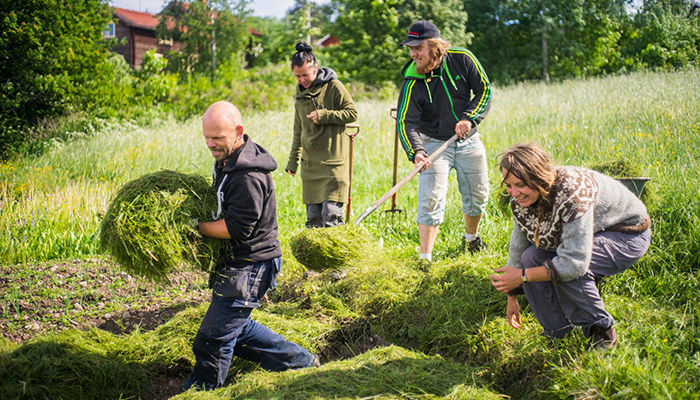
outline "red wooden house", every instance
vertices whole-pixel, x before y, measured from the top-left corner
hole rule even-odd
[[[155,49],[157,54],[163,55],[170,51],[179,51],[180,47],[180,43],[156,38],[156,27],[158,23],[158,15],[119,8],[113,8],[114,22],[108,25],[103,35],[105,37],[113,37],[118,39],[118,44],[111,50],[123,56],[131,67],[136,69],[140,69],[144,54],[149,50]]]

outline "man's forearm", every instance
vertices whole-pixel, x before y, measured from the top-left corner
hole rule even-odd
[[[231,237],[226,226],[224,219],[219,219],[221,220],[206,222],[199,222],[198,227],[199,231],[202,235],[222,239],[230,239]]]

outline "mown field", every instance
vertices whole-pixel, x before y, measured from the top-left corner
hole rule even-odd
[[[176,394],[195,360],[189,348],[207,303],[202,273],[186,273],[168,287],[127,275],[98,252],[98,227],[111,198],[121,185],[146,173],[167,169],[210,176],[211,158],[201,138],[200,121],[155,120],[145,126],[113,124],[98,132],[75,132],[69,142],[58,142],[41,157],[17,159],[0,164],[0,328],[0,397],[10,399],[175,398],[186,399],[485,399],[489,398],[656,399],[700,399],[700,285],[697,274],[700,269],[700,72],[644,73],[600,79],[495,88],[492,112],[479,128],[490,159],[492,194],[480,233],[490,247],[475,257],[458,252],[463,228],[454,181],[449,189],[447,219],[438,237],[432,269],[426,273],[417,269],[418,237],[415,221],[416,178],[397,193],[397,214],[377,210],[359,226],[368,240],[356,244],[363,257],[344,266],[348,276],[337,281],[325,273],[309,278],[290,252],[289,240],[302,230],[305,216],[301,198],[301,181],[279,170],[274,173],[284,260],[280,286],[270,294],[271,302],[255,312],[253,317],[322,356],[321,368],[270,374],[246,362],[234,361],[227,386],[214,392]],[[586,352],[581,332],[555,343],[539,335],[541,327],[526,308],[521,331],[510,328],[505,319],[505,297],[490,286],[488,274],[505,262],[511,222],[509,212],[503,208],[495,157],[509,145],[532,141],[548,149],[556,163],[605,169],[623,164],[627,174],[652,178],[642,197],[652,218],[653,241],[648,254],[631,269],[606,281],[602,296],[617,322],[620,344],[609,351]],[[360,133],[355,140],[352,220],[391,187],[394,147],[393,101],[358,102]],[[244,113],[244,124],[251,137],[269,150],[283,169],[291,140],[292,109]],[[412,169],[401,152],[398,166],[400,178]]]

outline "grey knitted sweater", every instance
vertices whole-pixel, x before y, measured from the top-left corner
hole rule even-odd
[[[646,208],[642,202],[619,181],[594,171],[578,167],[556,167],[556,179],[546,203],[541,199],[529,207],[521,207],[513,197],[510,202],[514,223],[510,240],[508,266],[521,269],[521,255],[532,244],[537,244],[539,248],[557,253],[555,257],[544,264],[554,284],[558,284],[578,278],[586,273],[591,259],[594,234],[605,230],[618,231],[629,233],[640,233],[650,228],[650,221]]]

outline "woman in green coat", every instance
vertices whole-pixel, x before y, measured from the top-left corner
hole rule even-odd
[[[286,170],[290,175],[295,176],[300,162],[303,191],[303,202],[306,206],[307,217],[306,228],[338,226],[343,223],[343,203],[347,202],[349,191],[349,141],[344,134],[346,124],[356,121],[357,113],[353,100],[343,84],[337,80],[337,74],[331,68],[320,68],[310,46],[305,43],[298,43],[292,61],[292,70],[298,82],[295,99],[294,135]]]

